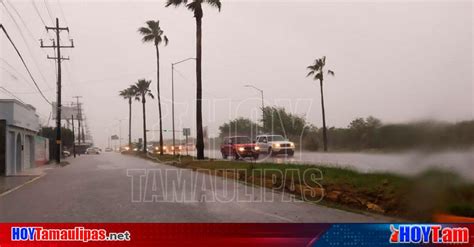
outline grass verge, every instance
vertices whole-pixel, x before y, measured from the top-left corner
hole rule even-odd
[[[474,184],[466,182],[457,175],[448,171],[438,170],[429,170],[414,177],[410,177],[389,173],[362,173],[346,168],[329,167],[322,165],[259,163],[252,162],[224,160],[198,160],[190,156],[180,156],[174,157],[170,155],[156,156],[128,153],[132,155],[186,169],[200,170],[205,169],[213,175],[230,177],[245,182],[278,190],[289,192],[304,200],[316,202],[322,202],[326,205],[335,205],[351,209],[367,211],[394,217],[420,221],[430,221],[436,213],[446,213],[459,216],[474,217]]]

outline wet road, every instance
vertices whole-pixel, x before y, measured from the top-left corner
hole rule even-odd
[[[220,177],[213,177],[200,173],[159,164],[136,158],[113,153],[105,153],[100,155],[83,155],[75,159],[69,158],[71,164],[65,167],[48,170],[45,176],[7,195],[0,197],[0,222],[7,222],[184,222],[366,222],[387,221],[388,219],[378,216],[353,213],[299,201],[287,202],[290,196],[264,189],[262,199],[274,198],[272,202],[258,201],[259,193],[249,193],[249,189],[256,188],[237,183],[222,184]],[[176,191],[178,172],[181,180],[187,182],[182,192],[190,201],[175,199],[169,195],[174,195]],[[197,181],[198,187],[195,191],[188,188],[190,181]],[[238,197],[226,196],[227,191],[234,191]],[[219,200],[213,201],[211,196],[217,194],[221,195]],[[212,178],[216,181],[212,187],[206,183]],[[253,200],[246,200],[241,198],[253,198]]]
[[[353,169],[362,172],[392,172],[405,175],[415,175],[428,169],[435,168],[439,168],[449,170],[457,173],[466,179],[474,182],[474,148],[466,150],[452,150],[433,152],[410,151],[395,153],[374,153],[352,152],[332,152],[326,153],[318,152],[296,151],[294,157],[289,158],[285,156],[270,157],[267,155],[261,155],[259,162],[289,163],[310,164],[322,164],[326,166],[345,167]],[[221,159],[221,155],[219,150],[206,150],[206,157]]]

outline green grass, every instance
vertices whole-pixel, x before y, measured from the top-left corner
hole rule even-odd
[[[246,179],[249,183],[248,177],[269,179],[273,177],[280,181],[289,181],[299,183],[305,181],[307,185],[314,186],[316,182],[322,185],[327,192],[338,191],[344,194],[343,200],[327,202],[328,205],[339,204],[344,207],[351,207],[358,210],[367,210],[364,205],[356,203],[352,199],[374,203],[382,207],[387,215],[396,216],[417,220],[430,220],[433,214],[441,212],[460,216],[473,217],[474,213],[474,184],[464,181],[457,175],[448,171],[438,170],[429,170],[414,177],[410,177],[389,173],[363,173],[346,168],[330,167],[324,165],[260,163],[228,160],[208,160],[200,161],[190,156],[174,157],[170,155],[165,155],[154,158],[156,162],[163,163],[189,169],[230,170],[246,171]]]

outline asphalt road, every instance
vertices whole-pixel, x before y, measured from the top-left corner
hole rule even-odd
[[[251,193],[254,188],[240,183],[224,184],[222,178],[209,176],[201,173],[181,169],[115,153],[105,153],[100,155],[83,155],[75,159],[69,158],[71,164],[65,167],[48,170],[45,176],[10,193],[0,197],[0,222],[171,222],[374,222],[387,221],[388,219],[378,216],[353,213],[299,201],[287,202],[290,196],[264,189],[265,193]],[[189,201],[173,200],[172,196],[175,191],[181,191]],[[186,183],[183,190],[176,189],[178,173],[180,173],[180,179]],[[192,190],[192,181],[196,181],[197,189]],[[225,194],[230,191],[234,191],[233,197]],[[274,200],[263,202],[259,199],[265,198]],[[146,174],[141,177],[136,174]],[[222,197],[215,197],[218,193]]]

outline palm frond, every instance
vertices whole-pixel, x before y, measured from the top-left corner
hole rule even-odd
[[[146,23],[148,26],[150,30],[154,31],[157,27],[158,25],[159,27],[159,21],[157,22],[153,20],[148,20]]]
[[[221,1],[219,0],[205,0],[210,6],[218,8],[219,11],[221,11]]]
[[[143,35],[147,35],[152,33],[152,31],[148,28],[144,27],[140,27],[138,30],[139,33]]]
[[[328,72],[327,73],[332,76],[335,76],[335,74],[332,70],[328,70]]]
[[[318,69],[316,65],[311,65],[307,67],[307,69],[312,70],[317,70]]]
[[[193,0],[195,1],[193,1],[186,5],[187,9],[195,13],[196,15],[196,11],[200,9],[201,7],[201,2],[199,1]],[[202,13],[202,8],[201,11]]]
[[[316,71],[312,70],[307,74],[307,78],[308,77],[314,74],[315,72]]]
[[[319,80],[322,81],[323,79],[323,74],[321,73],[319,73],[315,75],[314,78],[315,80]]]
[[[182,4],[187,4],[187,0],[167,0],[167,2],[165,6],[167,7],[172,6],[178,7],[179,6]]]
[[[165,45],[168,45],[169,41],[166,35],[165,34],[164,39]]]
[[[144,43],[153,41],[155,38],[156,37],[152,34],[148,34],[150,35],[147,35],[142,38],[142,42],[144,42]]]

